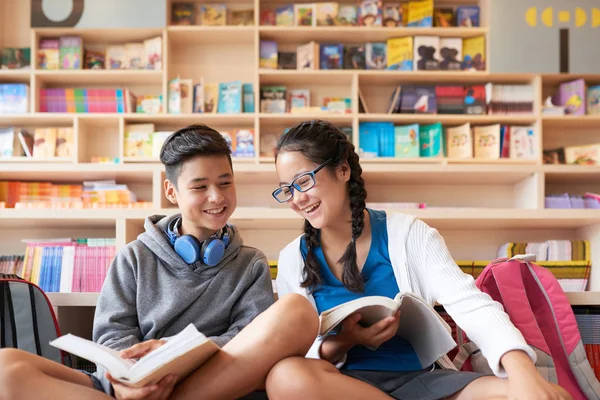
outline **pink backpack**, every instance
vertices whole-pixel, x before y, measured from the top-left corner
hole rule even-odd
[[[562,387],[570,393],[574,400],[600,399],[600,383],[596,378],[588,361],[571,305],[555,277],[550,271],[531,262],[536,257],[529,255],[520,255],[509,259],[505,258],[494,260],[486,267],[476,281],[477,287],[502,305],[513,323],[522,333],[526,341],[535,351],[537,355],[536,367],[545,379]],[[480,372],[491,372],[488,364],[474,343],[468,342],[463,345],[453,361],[457,369],[470,369]]]

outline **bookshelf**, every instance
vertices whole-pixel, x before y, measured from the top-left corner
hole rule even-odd
[[[311,40],[324,43],[341,42],[347,44],[381,41],[395,37],[423,35],[465,38],[488,35],[485,0],[437,0],[440,5],[480,4],[482,27],[469,28],[287,27],[258,26],[260,10],[288,3],[283,0],[260,0],[225,3],[252,7],[255,12],[255,26],[167,26],[161,29],[29,29],[29,2],[0,0],[0,47],[31,47],[34,56],[41,36],[82,35],[85,45],[102,46],[161,36],[163,40],[163,69],[159,71],[99,70],[38,70],[33,56],[31,71],[0,71],[0,83],[28,83],[30,87],[30,114],[0,115],[0,126],[14,125],[28,129],[39,127],[74,127],[76,151],[71,159],[22,160],[14,158],[0,160],[0,180],[50,181],[54,183],[79,183],[84,180],[114,179],[129,186],[140,200],[152,202],[152,209],[44,210],[0,209],[0,255],[24,252],[23,238],[115,237],[119,249],[142,233],[144,216],[175,211],[162,195],[163,168],[156,159],[123,157],[124,126],[135,123],[154,123],[157,130],[171,130],[200,121],[219,130],[255,129],[256,157],[233,160],[239,205],[231,220],[239,227],[246,243],[264,251],[269,259],[276,259],[279,251],[301,233],[301,219],[294,212],[274,202],[270,195],[277,181],[272,157],[260,156],[261,134],[281,133],[285,128],[307,119],[322,118],[352,129],[354,145],[358,145],[358,126],[361,121],[389,121],[399,124],[442,122],[443,126],[495,124],[535,125],[540,154],[533,160],[501,160],[397,159],[389,158],[361,159],[370,202],[427,202],[428,209],[407,210],[441,231],[455,259],[491,259],[502,242],[586,239],[592,243],[592,266],[600,265],[600,210],[560,210],[543,208],[546,193],[600,191],[600,167],[542,164],[542,149],[581,143],[591,137],[600,142],[599,116],[546,116],[541,113],[542,100],[560,83],[581,77],[592,83],[600,83],[600,75],[514,74],[488,72],[335,70],[296,71],[259,69],[259,40],[275,40],[288,50]],[[254,86],[256,112],[237,114],[76,114],[39,112],[39,89],[61,87],[124,87],[143,94],[162,94],[166,110],[168,80],[178,77],[215,82],[239,79]],[[444,115],[384,114],[391,90],[399,84],[532,84],[536,96],[533,115]],[[309,88],[314,99],[330,96],[351,97],[351,114],[268,114],[259,112],[259,88],[263,85],[284,85],[289,88]],[[64,332],[81,330],[80,312],[91,322],[97,293],[62,293],[48,295],[59,312]],[[600,268],[592,268],[587,293],[569,293],[572,304],[600,305]],[[118,157],[118,164],[92,164],[92,156]],[[359,113],[359,88],[369,104],[372,113]],[[170,21],[172,0],[167,0],[167,17]],[[490,65],[488,44],[486,65]]]

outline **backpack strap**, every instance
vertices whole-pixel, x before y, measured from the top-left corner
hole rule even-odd
[[[7,323],[5,319],[5,287],[8,283],[4,281],[0,281],[0,348],[6,348],[6,335],[5,331],[6,329]]]
[[[459,351],[452,361],[457,370],[461,370],[461,369],[468,358],[479,350],[478,346],[472,342],[467,342],[460,346]]]
[[[18,342],[16,329],[16,325],[15,316],[10,287],[10,282],[4,282],[7,302],[6,302],[8,309],[8,315],[10,319],[11,330],[12,342],[12,348],[18,348]]]
[[[36,349],[37,354],[42,357],[42,352],[41,348],[39,332],[38,325],[38,321],[36,309],[34,289],[32,285],[28,285],[32,317],[32,329],[34,334],[34,338]]]

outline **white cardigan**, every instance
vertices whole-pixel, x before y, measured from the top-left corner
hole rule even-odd
[[[412,216],[398,213],[387,213],[388,249],[396,280],[401,292],[411,292],[419,295],[432,305],[440,303],[454,320],[479,347],[495,375],[501,377],[506,377],[506,372],[500,364],[501,357],[510,350],[524,350],[534,362],[536,358],[535,352],[525,341],[520,331],[514,327],[501,305],[477,288],[472,276],[463,273],[454,261],[438,231]],[[298,293],[307,298],[316,308],[315,299],[307,289],[302,287],[304,262],[300,249],[301,235],[280,252],[278,263],[277,290],[280,297],[290,293]],[[320,358],[320,348],[323,338],[318,337],[306,356],[310,358]],[[345,361],[345,357],[337,366],[341,367]]]

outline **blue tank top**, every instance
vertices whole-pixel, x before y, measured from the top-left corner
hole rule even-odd
[[[331,271],[326,261],[321,247],[316,248],[315,254],[321,270],[322,282],[313,292],[319,314],[326,310],[346,302],[365,296],[384,296],[393,298],[400,292],[394,274],[388,251],[388,242],[386,212],[368,209],[372,233],[371,246],[364,266],[361,273],[365,283],[364,293],[357,293],[349,291]],[[404,339],[399,336],[395,336],[380,346],[377,350],[373,351],[363,346],[355,346],[348,353],[344,368],[351,370],[410,371],[416,371],[422,368],[419,360],[411,345]],[[308,251],[304,236],[301,240],[301,252],[305,260]]]

